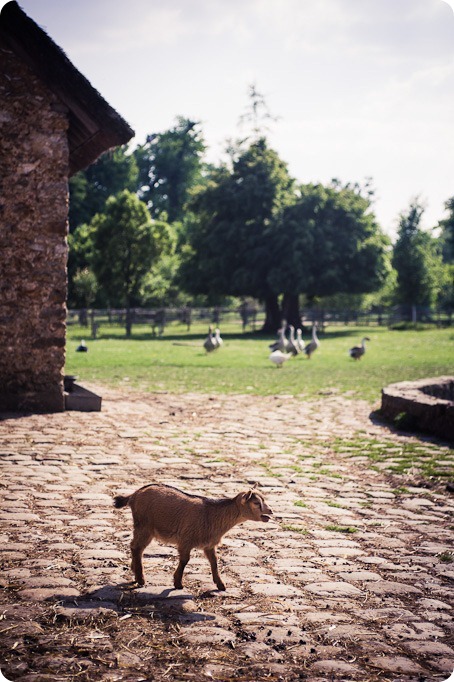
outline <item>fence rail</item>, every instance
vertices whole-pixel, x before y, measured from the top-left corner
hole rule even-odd
[[[242,305],[236,308],[228,307],[191,307],[136,308],[129,310],[129,320],[132,325],[150,325],[153,336],[163,336],[166,326],[175,322],[185,326],[189,333],[193,322],[203,322],[217,326],[227,322],[237,324],[243,332],[259,330],[263,324],[265,317],[264,308],[259,306]],[[425,323],[441,326],[452,326],[454,310],[431,309],[415,306],[399,307],[361,311],[349,309],[339,310],[315,308],[301,310],[301,327],[309,327],[316,321],[321,328],[338,325],[367,326],[392,326],[402,322]],[[126,309],[68,309],[67,325],[78,324],[91,329],[91,335],[95,339],[100,326],[110,325],[126,326],[128,312]]]

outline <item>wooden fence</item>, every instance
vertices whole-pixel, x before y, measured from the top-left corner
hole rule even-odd
[[[193,308],[188,307],[174,308],[135,308],[129,311],[131,324],[150,325],[153,336],[162,336],[170,323],[176,322],[186,327],[188,333],[194,322],[204,322],[208,325],[219,326],[227,322],[235,324],[244,332],[260,330],[265,318],[264,308],[258,306],[242,305],[236,308],[217,307],[205,308],[201,307]],[[304,309],[300,310],[302,327],[311,327],[315,320],[321,328],[340,325],[363,326],[392,326],[402,322],[425,323],[441,326],[451,326],[454,311],[401,306],[392,308],[366,311],[350,310],[331,310],[319,308]],[[112,325],[125,326],[127,311],[123,309],[80,309],[68,311],[67,325],[78,324],[91,329],[91,334],[94,339],[101,325]]]

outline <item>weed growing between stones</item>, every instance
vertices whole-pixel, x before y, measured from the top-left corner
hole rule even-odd
[[[357,532],[358,532],[358,528],[351,526],[342,526],[334,524],[330,524],[326,526],[325,525],[325,530],[334,532],[338,532],[346,534],[353,534]]]
[[[440,553],[438,556],[441,562],[446,563],[453,563],[454,561],[454,555],[451,551],[447,551]]]
[[[338,437],[334,438],[330,446],[334,452],[354,459],[359,457],[366,458],[369,462],[369,468],[378,471],[388,472],[392,474],[410,476],[418,476],[429,481],[451,481],[453,476],[454,449],[429,442],[419,443],[405,441],[398,445],[393,443],[359,435],[355,438],[346,439]],[[398,486],[395,494],[402,494],[409,491],[405,486]]]
[[[308,535],[309,531],[305,528],[291,524],[281,524],[282,528],[289,531],[296,532],[303,535]]]

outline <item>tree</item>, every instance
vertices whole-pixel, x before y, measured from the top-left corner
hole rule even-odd
[[[429,233],[423,231],[420,226],[421,219],[425,207],[415,198],[407,211],[401,213],[400,217],[397,240],[394,246],[392,261],[393,265],[397,272],[396,302],[405,306],[410,310],[414,306],[429,306],[434,305],[440,286],[441,259],[437,242]]]
[[[148,136],[145,144],[136,148],[134,155],[139,171],[139,196],[147,205],[151,215],[155,218],[163,217],[171,223],[175,221],[182,221],[184,217],[183,207],[188,199],[190,188],[201,181],[203,167],[202,158],[205,151],[205,144],[200,129],[200,123],[179,116],[175,126],[165,132],[152,134]]]
[[[88,224],[80,224],[74,231],[69,233],[68,238],[68,243],[69,247],[68,254],[68,303],[70,307],[86,307],[83,301],[87,297],[81,296],[81,289],[80,282],[76,282],[76,277],[80,277],[80,273],[87,271],[91,271],[91,266],[93,251],[93,231]],[[89,303],[93,303],[96,297]]]
[[[249,101],[245,113],[240,116],[239,123],[240,127],[245,125],[250,126],[251,131],[251,135],[247,137],[243,141],[249,140],[251,142],[256,142],[262,138],[266,137],[268,130],[268,121],[278,121],[277,117],[273,116],[270,112],[267,104],[264,95],[258,91],[255,84],[248,85],[248,95]]]
[[[445,263],[454,264],[454,197],[452,197],[445,202],[445,208],[449,213],[448,217],[440,221],[438,227],[441,228],[441,233],[440,238],[442,246],[442,256]]]
[[[181,281],[184,287],[193,294],[251,296],[265,302],[267,314],[265,329],[275,331],[280,323],[280,319],[277,292],[268,285],[268,272],[273,262],[274,254],[270,245],[276,217],[285,205],[292,200],[293,182],[284,163],[273,150],[269,149],[264,137],[254,142],[234,161],[232,171],[222,166],[213,174],[209,185],[196,195],[190,206],[196,217],[188,233],[191,252],[181,267]]]
[[[73,280],[73,294],[75,301],[75,307],[80,308],[87,308],[92,305],[96,298],[98,288],[98,284],[94,273],[88,268],[84,268],[82,269],[78,269],[75,274]]]
[[[378,225],[374,215],[370,210],[371,204],[369,192],[364,197],[362,188],[358,184],[342,186],[336,181],[327,187],[311,184],[300,187],[300,196],[289,206],[285,207],[279,219],[279,229],[275,230],[275,243],[276,265],[269,275],[273,287],[283,293],[284,316],[294,324],[299,324],[298,296],[303,292],[311,303],[316,297],[329,296],[340,293],[363,294],[377,290],[382,286],[390,270],[388,253],[389,242]]]
[[[138,168],[134,156],[128,153],[128,146],[121,146],[109,151],[104,154],[94,163],[86,169],[79,172],[72,177],[69,184],[70,193],[69,218],[70,232],[74,231],[79,225],[89,223],[96,214],[103,212],[107,199],[125,189],[135,191],[138,185]]]
[[[163,254],[152,266],[150,270],[145,277],[141,287],[140,296],[143,305],[149,307],[168,307],[184,305],[187,301],[187,294],[181,292],[176,284],[177,276],[181,260],[177,252]]]
[[[444,276],[445,284],[441,289],[439,295],[438,303],[444,308],[451,311],[454,307],[454,197],[451,197],[445,204],[445,208],[449,213],[447,218],[439,222],[438,228],[441,228],[440,240],[442,258],[444,263]]]
[[[110,300],[126,307],[126,334],[128,338],[131,334],[131,319],[130,310],[132,306],[138,303],[141,285],[153,262],[163,253],[171,251],[174,241],[174,235],[169,225],[161,221],[152,221],[146,206],[136,195],[126,190],[107,200],[104,214],[96,214],[90,226],[93,231],[93,268],[99,284],[103,287]]]
[[[376,290],[383,284],[390,269],[388,252],[390,243],[380,229],[371,210],[371,191],[369,186],[350,185],[342,186],[337,181],[327,188],[321,185],[305,185],[296,190],[285,165],[274,151],[269,149],[265,138],[255,142],[234,162],[232,172],[223,167],[208,188],[196,197],[192,207],[198,218],[190,237],[192,256],[183,264],[182,273],[187,288],[194,293],[213,292],[238,296],[251,296],[265,302],[266,312],[264,331],[275,332],[284,319],[295,326],[300,326],[299,298],[302,293],[310,299],[342,292],[360,294]]]

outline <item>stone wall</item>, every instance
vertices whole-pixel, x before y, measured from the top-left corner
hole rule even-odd
[[[391,420],[402,417],[404,426],[408,426],[410,430],[415,429],[432,433],[440,437],[454,442],[454,376],[442,376],[435,378],[431,378],[414,381],[404,381],[389,385],[382,390],[382,396],[381,411],[382,415]]]
[[[64,409],[63,376],[66,327],[68,175],[67,111],[55,95],[11,52],[0,43],[0,234],[0,410],[60,411]]]

